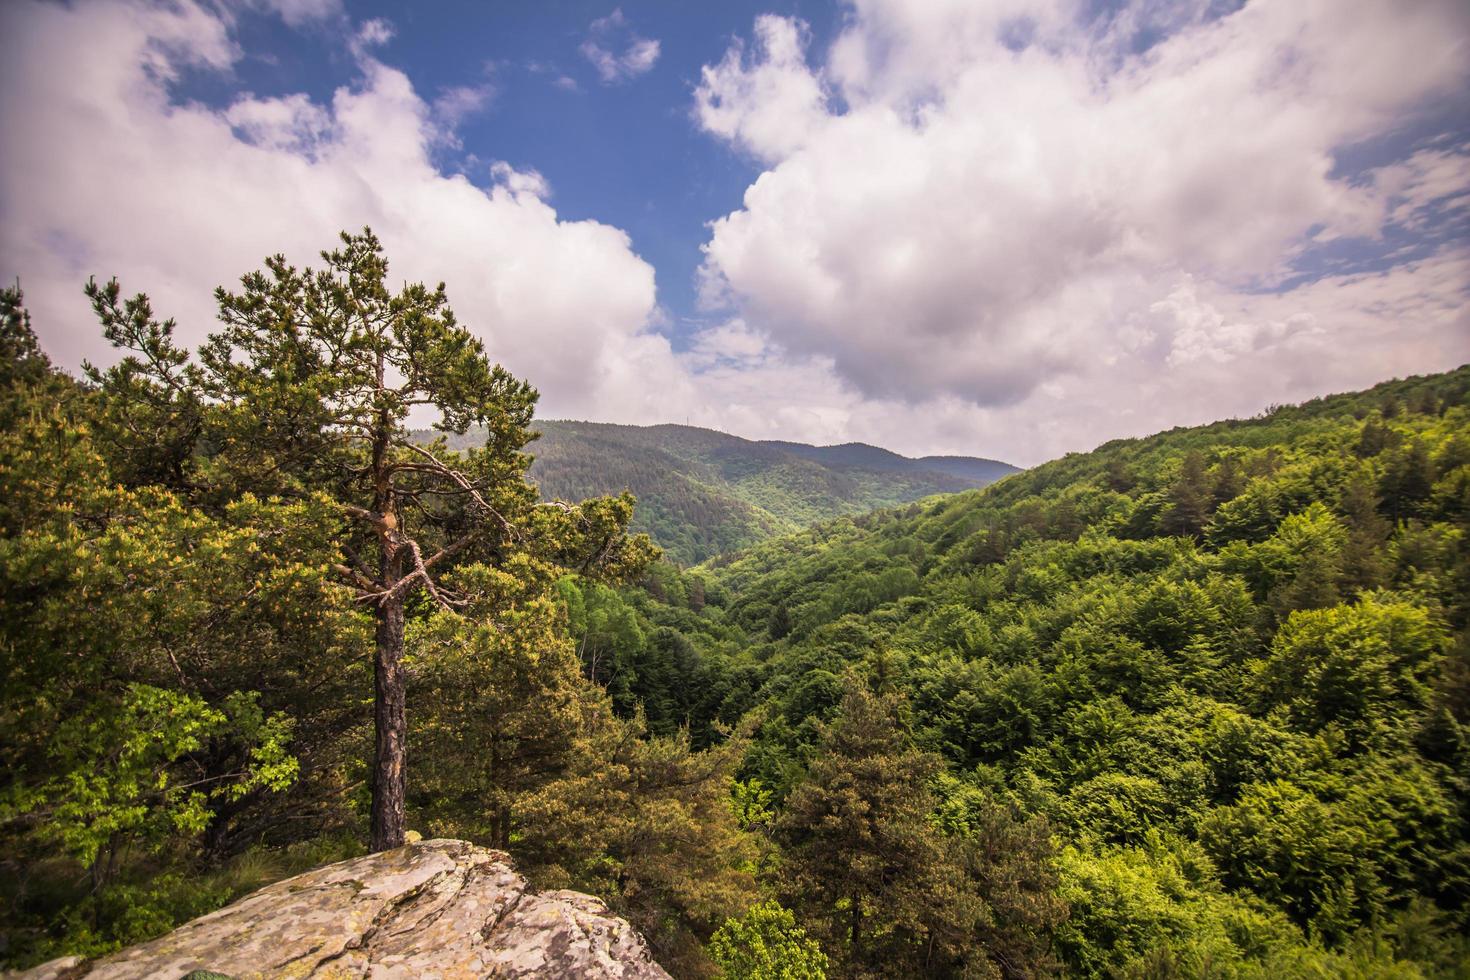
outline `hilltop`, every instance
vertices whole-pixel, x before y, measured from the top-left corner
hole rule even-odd
[[[536,458],[529,474],[545,498],[571,500],[628,490],[638,498],[632,528],[648,532],[675,562],[691,564],[829,519],[905,503],[932,495],[980,488],[1019,469],[992,459],[955,456],[906,457],[882,448],[858,443],[822,447],[793,442],[749,440],[709,429],[671,424],[648,426],[545,420],[534,423],[542,437],[527,449]],[[484,435],[475,432],[449,440],[454,449],[481,443]]]

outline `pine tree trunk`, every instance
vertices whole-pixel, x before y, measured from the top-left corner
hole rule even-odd
[[[375,763],[371,820],[371,850],[378,851],[403,846],[406,834],[406,703],[405,678],[402,663],[404,648],[404,611],[402,598],[396,598],[380,605],[376,612],[375,693]],[[398,561],[395,555],[385,561],[388,581],[395,582],[399,576]]]
[[[372,471],[374,483],[374,511],[382,522],[379,529],[379,582],[389,593],[376,607],[375,690],[374,712],[375,742],[370,845],[374,852],[403,846],[406,839],[406,688],[402,663],[404,651],[404,597],[392,592],[402,576],[403,550],[397,537],[397,522],[388,457],[392,428],[386,409],[380,409],[372,446]],[[381,352],[377,366],[377,385],[383,389],[386,366]]]

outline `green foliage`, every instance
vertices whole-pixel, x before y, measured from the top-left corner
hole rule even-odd
[[[686,736],[650,737],[640,718],[620,723],[609,716],[603,701],[593,712],[572,751],[567,768],[526,801],[527,819],[517,852],[541,882],[573,886],[602,896],[641,931],[669,970],[679,976],[705,975],[709,965],[701,944],[724,920],[751,905],[756,896],[757,843],[739,827],[729,800],[734,773],[748,742],[738,733],[719,747],[695,752]]]
[[[1254,675],[1250,683],[1261,710],[1281,709],[1293,728],[1315,734],[1332,725],[1356,745],[1371,739],[1396,740],[1404,738],[1397,725],[1421,712],[1428,701],[1428,680],[1435,672],[1444,643],[1444,628],[1427,610],[1402,602],[1383,602],[1365,597],[1359,604],[1293,613],[1277,634],[1265,659],[1248,663]]]
[[[299,761],[285,751],[292,726],[284,714],[262,719],[255,692],[236,692],[227,698],[223,710],[214,709],[198,697],[132,683],[117,705],[87,716],[65,719],[54,734],[54,759],[62,773],[38,786],[25,802],[26,809],[45,808],[46,820],[37,830],[40,840],[54,840],[81,864],[94,865],[101,851],[126,835],[157,843],[174,833],[199,834],[212,818],[211,799],[238,800],[258,788],[279,792],[289,788],[297,776]],[[170,771],[180,760],[203,749],[207,741],[238,737],[249,744],[247,770],[229,781],[199,780],[184,782]]]
[[[1047,896],[1053,883],[1044,869],[1051,846],[1040,826],[1019,832],[984,796],[952,794],[937,822],[933,817],[938,801],[932,785],[943,766],[940,758],[911,747],[900,728],[901,699],[894,695],[876,696],[849,680],[837,721],[819,728],[823,741],[805,779],[794,788],[774,829],[784,855],[784,887],[812,931],[823,937],[845,975],[906,975],[957,976],[998,974],[1001,969],[1030,972],[1051,967],[1046,931],[1061,911]]]
[[[9,388],[20,385],[32,385],[45,381],[52,370],[49,360],[41,349],[31,325],[29,313],[24,304],[23,291],[17,286],[0,288],[0,373],[0,385]]]
[[[711,938],[709,948],[711,958],[729,980],[825,980],[829,960],[820,948],[796,923],[792,913],[775,902],[767,901],[753,907],[742,917],[728,919]]]
[[[750,904],[749,851],[725,800],[738,742],[716,752],[693,752],[669,714],[655,739],[639,722],[616,720],[602,688],[581,678],[552,587],[572,570],[588,590],[643,574],[654,549],[625,532],[633,501],[625,496],[543,507],[523,479],[533,391],[492,364],[446,306],[443,287],[386,291],[386,260],[367,232],[324,254],[324,269],[299,271],[277,256],[233,293],[218,291],[223,326],[195,357],[173,344],[173,322],[157,321],[145,296],[124,300],[116,283],[87,288],[106,335],[125,355],[82,385],[49,368],[15,289],[3,295],[4,380],[0,442],[0,665],[6,685],[0,707],[0,829],[4,842],[4,952],[14,962],[72,950],[91,954],[152,936],[239,893],[207,885],[212,870],[247,853],[276,854],[316,838],[361,835],[369,786],[382,787],[385,690],[401,712],[406,678],[424,695],[409,790],[414,819],[533,856],[553,851],[550,820],[540,838],[527,833],[523,813],[589,773],[623,772],[613,793],[561,797],[563,821],[598,812],[601,834],[581,837],[572,879],[603,886],[599,873],[619,862],[615,897],[654,937],[708,935],[725,916]],[[463,456],[401,439],[408,410],[432,403],[449,431],[480,425],[491,445]],[[377,619],[378,778],[366,782],[372,679],[372,620]],[[685,941],[687,962],[704,964],[697,941]],[[612,817],[641,812],[636,826]]]
[[[770,446],[758,460],[689,429],[547,428],[543,493],[557,472],[631,487],[658,468],[684,487],[643,512],[689,559],[832,513],[843,515],[690,569],[654,563],[626,495],[547,507],[526,479],[532,390],[488,363],[448,310],[442,289],[386,290],[383,256],[367,235],[348,236],[319,273],[273,261],[219,297],[225,326],[196,358],[173,344],[173,325],[110,283],[87,291],[122,360],[77,382],[50,367],[15,289],[0,291],[0,935],[7,965],[138,942],[274,878],[360,848],[368,815],[374,658],[399,627],[410,759],[404,810],[415,827],[507,848],[538,885],[592,890],[632,921],[677,976],[752,976],[1464,976],[1470,869],[1470,368],[1071,455],[986,488],[859,515],[862,505],[907,500],[909,475],[861,447]],[[415,401],[438,405],[448,437],[425,441],[405,430]],[[596,437],[620,463],[575,462]]]
[[[741,773],[771,795],[752,827],[772,826],[792,907],[844,976],[879,969],[930,974],[956,968],[956,958],[916,967],[911,957],[931,933],[940,952],[952,922],[924,921],[917,895],[948,909],[971,936],[1009,928],[1006,941],[1078,975],[1452,975],[1458,933],[1466,929],[1470,743],[1470,565],[1464,468],[1470,460],[1470,368],[1229,422],[1111,444],[1021,473],[984,490],[833,521],[711,561],[697,572],[719,605],[686,618],[659,600],[629,596],[643,623],[665,622],[741,687],[731,703],[760,708],[762,721]],[[986,834],[1021,853],[1047,853],[1024,842],[1042,825],[1064,845],[1052,872],[1036,871],[1036,886],[1006,899],[997,883],[1027,879],[996,851],[968,864],[953,845],[975,836],[965,800],[992,816]],[[843,736],[844,676],[854,672],[890,700]]]

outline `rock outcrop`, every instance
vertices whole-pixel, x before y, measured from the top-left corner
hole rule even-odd
[[[196,970],[236,978],[372,978],[376,980],[555,977],[667,980],[668,974],[653,961],[641,936],[597,898],[570,891],[535,892],[511,866],[508,855],[455,840],[431,840],[330,865],[266,887],[218,911],[192,921],[166,935],[93,962],[55,961],[20,975],[31,980],[155,978],[178,980]]]

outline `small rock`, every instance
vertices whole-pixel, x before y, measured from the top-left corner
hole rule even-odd
[[[71,977],[80,975],[77,969],[84,961],[81,956],[67,956],[46,962],[21,973],[16,976],[30,980],[67,980]],[[12,974],[5,974],[8,978]]]

